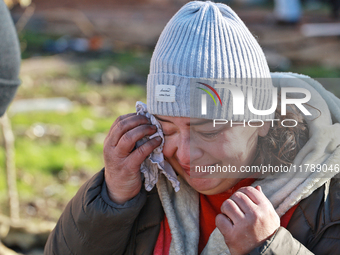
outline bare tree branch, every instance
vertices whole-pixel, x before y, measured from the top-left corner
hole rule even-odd
[[[12,130],[10,121],[6,113],[0,120],[0,126],[2,127],[5,152],[5,156],[6,158],[5,163],[7,183],[8,201],[9,201],[10,215],[11,219],[14,221],[19,219],[19,203],[17,186],[16,179],[15,157],[14,136]]]

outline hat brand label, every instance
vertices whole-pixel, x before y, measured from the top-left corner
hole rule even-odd
[[[170,85],[157,85],[155,88],[156,100],[162,102],[175,102],[176,88],[176,86]]]

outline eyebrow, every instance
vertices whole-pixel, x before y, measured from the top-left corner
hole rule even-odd
[[[187,126],[193,126],[202,125],[213,121],[209,119],[203,119],[203,120],[193,123],[187,123]],[[155,118],[160,121],[174,124],[173,122],[165,119],[163,119],[158,116],[154,115]]]
[[[155,118],[160,121],[165,122],[172,123],[174,123],[168,120],[163,119],[159,117],[156,115],[154,115]]]

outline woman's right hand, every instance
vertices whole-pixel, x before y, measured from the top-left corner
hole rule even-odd
[[[133,113],[118,117],[113,124],[104,142],[105,179],[107,186],[109,196],[112,201],[118,204],[122,204],[136,196],[140,191],[142,184],[140,168],[141,164],[152,151],[161,144],[161,138],[159,137],[153,138],[134,150],[135,144],[136,142],[146,136],[150,136],[156,132],[156,126],[151,124],[151,122],[144,116]]]

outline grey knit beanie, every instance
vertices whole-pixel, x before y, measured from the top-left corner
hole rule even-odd
[[[20,59],[21,59],[20,52],[19,42],[18,38],[10,13],[5,4],[4,1],[0,0],[0,117],[4,114],[9,104],[12,100],[20,83],[19,77]]]
[[[273,114],[257,116],[247,110],[246,106],[249,94],[251,88],[254,109],[265,110],[272,108],[272,86],[269,69],[263,52],[256,40],[245,25],[237,15],[229,6],[219,3],[195,1],[188,3],[179,10],[168,23],[161,34],[154,51],[151,61],[147,84],[147,105],[150,113],[159,115],[185,117],[230,119],[234,120],[265,119],[273,117]],[[236,86],[243,92],[245,110],[243,115],[233,115],[233,105],[231,91],[220,87],[220,83]],[[210,90],[213,97],[220,97],[215,100],[208,98],[206,103],[208,110],[206,114],[201,114],[202,94],[206,94]]]

